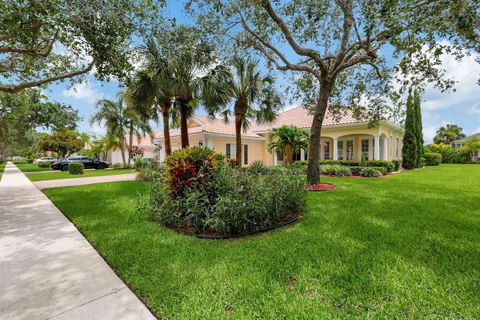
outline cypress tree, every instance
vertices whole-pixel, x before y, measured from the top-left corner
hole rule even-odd
[[[413,103],[415,110],[415,118],[417,142],[417,160],[416,167],[419,168],[423,167],[424,163],[424,151],[423,147],[424,143],[423,136],[423,130],[421,110],[421,101],[419,92],[416,89],[414,92],[414,98]]]
[[[405,131],[403,139],[402,158],[402,166],[406,169],[412,169],[417,166],[418,148],[418,141],[416,131],[416,114],[415,110],[414,103],[411,91],[410,91],[407,99],[406,108]]]

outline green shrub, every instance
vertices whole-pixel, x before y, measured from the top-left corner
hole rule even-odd
[[[442,157],[441,163],[458,164],[463,164],[471,162],[471,158],[469,154],[460,148],[453,148],[452,146],[444,144],[433,144],[424,148],[425,153],[441,153]]]
[[[27,160],[13,160],[12,163],[15,164],[26,164],[28,163]]]
[[[116,162],[118,163],[114,163],[112,166],[113,169],[131,169],[132,167],[132,165],[120,163],[121,162]]]
[[[292,174],[296,174],[294,175],[301,174],[306,174],[307,172],[308,164],[304,161],[299,161],[293,163],[284,165],[283,167]]]
[[[261,161],[260,160],[256,160],[251,163],[247,170],[251,173],[254,174],[263,174],[266,172],[266,168],[265,164]]]
[[[392,160],[392,162],[394,165],[394,171],[399,171],[401,167],[402,161],[400,160]]]
[[[351,176],[352,172],[348,166],[332,165],[323,165],[321,166],[320,167],[321,173],[326,174],[338,176],[340,177],[345,176]]]
[[[69,162],[68,165],[68,170],[70,174],[79,175],[84,173],[84,165],[83,163],[75,162]]]
[[[144,164],[143,157],[136,157],[134,162],[134,166],[136,171],[140,171]]]
[[[148,166],[143,166],[140,170],[137,175],[136,180],[140,182],[149,183],[154,183],[162,179],[163,177],[163,170],[162,170]]]
[[[349,167],[353,175],[361,175],[362,170],[366,168],[373,169],[377,170],[378,171],[383,175],[388,173],[387,169],[384,167],[363,167],[357,166],[359,167]]]
[[[442,162],[442,155],[439,153],[425,153],[424,156],[425,160],[425,164],[428,166],[439,166]]]
[[[39,164],[38,162],[38,167],[42,168],[46,168],[50,167],[51,163],[52,162],[40,162]]]
[[[363,177],[378,177],[382,176],[382,173],[377,169],[373,167],[363,167],[360,171],[359,175],[360,174]]]
[[[27,159],[27,163],[32,164],[34,160],[35,159]]]
[[[266,174],[253,173],[248,170],[242,170],[224,166],[212,166],[211,170],[206,174],[202,183],[191,184],[175,197],[169,190],[170,186],[168,176],[175,173],[169,170],[166,174],[167,179],[159,181],[152,186],[148,206],[143,199],[139,205],[159,222],[168,226],[190,229],[195,233],[207,233],[219,235],[238,235],[261,231],[289,220],[304,211],[306,204],[306,195],[304,178],[300,176],[293,176],[274,170]]]
[[[353,160],[322,160],[319,165],[334,165],[354,167],[383,167],[387,169],[387,173],[399,170],[399,163],[394,163],[394,161],[378,160],[371,160],[367,161],[365,160],[361,161]],[[395,169],[398,164],[398,170]]]

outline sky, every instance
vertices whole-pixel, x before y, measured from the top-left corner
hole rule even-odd
[[[456,80],[455,92],[443,93],[431,86],[427,87],[422,102],[422,114],[424,139],[426,143],[431,143],[437,129],[445,124],[452,123],[459,125],[467,135],[480,132],[480,87],[477,83],[480,77],[480,64],[476,62],[474,56],[467,56],[461,61],[457,61],[453,56],[444,56],[443,63],[447,78]],[[44,94],[51,100],[69,104],[78,109],[82,120],[79,124],[79,130],[86,133],[100,135],[104,134],[105,129],[97,125],[91,126],[89,120],[96,110],[95,103],[100,99],[115,99],[120,89],[117,81],[113,79],[109,82],[101,82],[96,80],[93,75],[89,74],[86,82],[71,86],[68,82],[62,83],[53,83],[43,90]],[[191,19],[183,14],[183,5],[181,1],[171,1],[167,9],[167,14],[176,18],[178,23],[194,23]],[[288,77],[278,77],[279,86],[285,85]],[[290,108],[295,106],[289,105],[285,101],[285,108]],[[203,110],[197,111],[204,114]]]

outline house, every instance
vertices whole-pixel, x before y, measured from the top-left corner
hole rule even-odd
[[[367,160],[392,160],[401,158],[403,134],[404,130],[398,126],[388,121],[380,121],[377,126],[371,127],[367,121],[360,121],[354,118],[352,111],[348,110],[339,116],[335,116],[328,110],[324,120],[321,139],[321,159],[345,160],[359,160],[363,158]],[[267,149],[268,135],[271,129],[285,125],[293,125],[309,132],[313,117],[304,107],[300,106],[279,114],[275,122],[267,124],[259,124],[253,123],[247,131],[242,134],[243,151],[242,156],[242,163],[247,165],[254,161],[259,160],[268,165],[274,165],[283,163],[283,155],[279,152],[270,153]],[[210,147],[219,152],[225,154],[227,158],[235,158],[236,147],[235,142],[235,128],[233,122],[225,123],[223,119],[213,119],[199,115],[193,115],[188,123],[189,139],[190,145],[201,145]],[[170,131],[171,142],[173,151],[181,147],[180,130],[175,129]],[[160,160],[163,161],[165,157],[165,147],[162,133],[152,141],[158,147]],[[295,155],[294,160],[307,160],[306,152],[302,151]]]
[[[461,140],[456,140],[451,143],[451,146],[454,148],[460,148],[463,146],[463,142],[468,141],[474,137],[476,137],[479,141],[480,139],[480,132],[471,135]],[[475,155],[473,156],[473,160],[476,161],[480,161],[480,151]]]
[[[159,156],[158,151],[156,151],[157,147],[154,143],[152,139],[148,135],[139,139],[135,136],[133,138],[132,145],[141,147],[144,152],[143,158],[154,158]],[[122,158],[120,150],[118,148],[113,150],[108,151],[107,154],[106,161],[113,163],[122,163]],[[154,132],[154,137],[159,137],[161,133],[157,132]],[[125,150],[125,158],[128,159],[128,152],[129,151]],[[129,142],[129,138],[127,135],[126,138],[127,143]]]

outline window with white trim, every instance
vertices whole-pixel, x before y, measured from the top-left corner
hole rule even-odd
[[[326,160],[330,159],[330,143],[327,141],[326,140],[323,144],[324,158]]]
[[[362,139],[361,142],[361,153],[362,159],[367,160],[369,160],[369,144],[370,140],[368,139]]]
[[[354,145],[354,141],[352,140],[347,140],[346,143],[346,159],[348,160],[352,160],[353,158]]]
[[[236,159],[236,144],[226,144],[226,158],[229,159]]]
[[[344,151],[343,153],[344,149],[343,147],[344,145],[344,141],[339,141],[337,142],[338,150],[338,160],[342,160],[345,158],[343,157]]]

